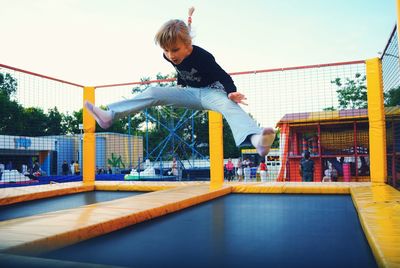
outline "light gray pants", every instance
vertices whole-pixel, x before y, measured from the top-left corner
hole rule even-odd
[[[228,98],[226,93],[223,89],[206,87],[204,88],[178,87],[151,87],[129,99],[108,105],[108,108],[113,112],[114,120],[118,119],[133,113],[136,113],[150,107],[159,105],[168,106],[181,107],[194,110],[211,110],[221,113],[227,121],[232,131],[235,142],[237,146],[251,145],[247,136],[254,134],[259,134],[261,129],[251,117],[236,103]]]

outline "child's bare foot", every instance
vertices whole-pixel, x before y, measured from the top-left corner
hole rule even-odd
[[[273,142],[275,138],[275,132],[273,128],[263,128],[262,132],[261,132],[260,136],[256,149],[258,153],[261,157],[265,157],[269,152],[271,148]]]
[[[91,103],[87,101],[85,101],[84,105],[89,112],[95,119],[101,128],[105,129],[109,128],[112,124],[112,112],[103,110],[100,108],[95,106]]]

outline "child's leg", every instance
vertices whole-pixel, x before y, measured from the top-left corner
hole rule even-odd
[[[239,105],[227,98],[226,93],[222,90],[205,88],[207,89],[202,89],[202,104],[205,109],[213,110],[221,113],[225,118],[230,126],[237,146],[243,145],[247,145],[247,138],[250,137],[251,144],[256,148],[258,153],[262,156],[267,155],[275,137],[275,131],[271,128],[259,128],[256,123]]]
[[[135,95],[133,98],[108,105],[109,110],[105,111],[89,103],[85,103],[85,106],[88,110],[91,113],[102,128],[106,128],[110,127],[113,121],[133,113],[135,113],[149,107],[161,105],[172,105],[176,107],[185,107],[189,109],[202,109],[199,96],[199,89],[174,87],[151,87],[140,93]]]
[[[95,106],[91,103],[87,101],[85,101],[84,106],[95,119],[100,126],[101,128],[106,129],[110,127],[112,125],[113,115],[111,111],[107,111],[103,110],[100,108]]]
[[[251,136],[251,142],[256,149],[260,156],[264,156],[268,154],[271,148],[271,146],[275,138],[275,133],[274,129],[269,127],[270,128],[263,128],[263,129],[260,134],[255,134]]]

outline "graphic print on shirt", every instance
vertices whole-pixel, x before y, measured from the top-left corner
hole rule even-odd
[[[183,80],[188,81],[201,82],[201,77],[196,77],[195,74],[199,72],[196,69],[192,68],[190,72],[183,70],[178,70],[178,68],[175,68],[178,74]]]

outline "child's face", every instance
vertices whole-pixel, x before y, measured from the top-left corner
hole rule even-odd
[[[167,48],[163,48],[164,54],[166,57],[176,65],[180,64],[185,58],[191,54],[192,50],[192,45],[183,43],[180,39],[176,43]]]

